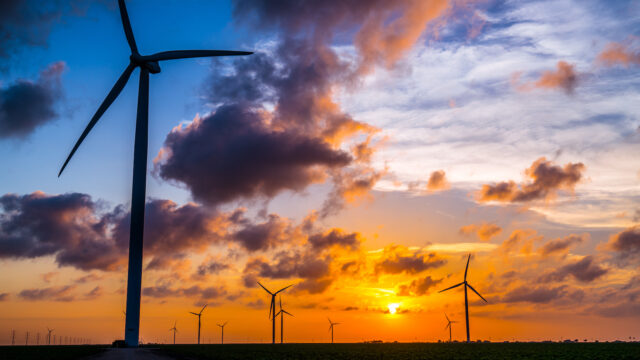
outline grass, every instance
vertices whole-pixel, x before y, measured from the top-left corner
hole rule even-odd
[[[453,359],[468,360],[555,359],[613,359],[617,360],[630,359],[640,359],[640,343],[481,343],[466,344],[462,343],[389,343],[385,344],[286,344],[282,345],[258,344],[198,345],[170,345],[158,346],[156,352],[180,359],[248,359],[252,360],[273,359],[305,359],[332,360],[373,359],[377,360],[388,359]]]
[[[105,345],[82,345],[78,346],[66,345],[52,346],[0,346],[0,360],[32,360],[61,360],[76,359],[100,353],[106,350],[109,346]]]

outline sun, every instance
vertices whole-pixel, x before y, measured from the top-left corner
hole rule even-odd
[[[396,314],[398,308],[400,304],[396,303],[392,303],[388,304],[388,309],[390,314]]]

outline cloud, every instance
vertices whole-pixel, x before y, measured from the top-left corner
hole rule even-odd
[[[67,302],[75,300],[75,298],[72,292],[76,287],[75,285],[69,285],[65,286],[61,286],[49,287],[39,289],[35,288],[22,290],[18,295],[23,299],[29,301],[54,301]]]
[[[432,279],[431,276],[426,276],[426,277],[413,280],[408,284],[403,284],[399,286],[397,294],[399,296],[417,296],[428,295],[430,289],[441,283],[443,279]]]
[[[485,241],[489,241],[493,237],[498,235],[502,232],[502,228],[496,224],[483,222],[480,224],[472,224],[461,227],[459,231],[462,234],[468,235],[469,234],[475,234],[480,240]]]
[[[238,105],[224,105],[211,114],[202,118],[196,118],[190,125],[175,128],[167,137],[163,149],[163,159],[159,164],[159,176],[166,180],[174,180],[185,184],[197,200],[213,205],[239,199],[248,199],[256,196],[270,198],[284,190],[301,191],[311,184],[321,182],[327,177],[330,169],[348,165],[352,159],[348,153],[338,149],[334,149],[323,139],[296,131],[286,130],[275,130],[269,127],[260,113]]]
[[[96,281],[102,280],[104,277],[93,273],[91,273],[84,276],[81,276],[73,281],[77,284],[83,284]]]
[[[0,217],[0,258],[35,258],[54,254],[59,265],[70,265],[83,270],[96,269],[108,270],[113,269],[123,262],[124,249],[107,236],[106,218],[100,218],[95,215],[98,206],[88,194],[72,193],[57,195],[48,195],[40,192],[25,195],[7,194],[0,197],[0,206],[4,211]]]
[[[419,251],[413,252],[402,246],[396,245],[386,246],[383,252],[382,259],[378,260],[375,265],[375,273],[398,274],[402,273],[413,274],[419,273],[430,269],[437,268],[443,266],[447,261],[441,258],[434,252],[426,254]]]
[[[445,172],[442,170],[438,170],[433,172],[432,172],[428,180],[427,185],[427,190],[431,191],[435,191],[447,189],[451,186],[450,185],[446,178]]]
[[[610,237],[609,241],[606,243],[605,248],[613,252],[614,254],[614,258],[619,264],[624,266],[629,265],[635,266],[640,258],[640,226],[633,226],[622,231]]]
[[[9,293],[0,293],[0,302],[3,301],[7,301],[9,298]]]
[[[57,115],[55,106],[62,96],[60,76],[66,67],[65,62],[57,62],[50,65],[40,73],[39,79],[35,81],[21,79],[8,86],[0,89],[0,139],[23,139],[40,127],[56,119]]]
[[[515,73],[512,78],[512,82],[519,91],[528,91],[535,88],[548,89],[562,89],[568,94],[572,94],[576,86],[578,80],[578,76],[575,70],[575,66],[564,61],[558,61],[556,71],[547,70],[542,73],[539,79],[521,84],[519,83],[520,73]]]
[[[567,255],[570,247],[584,242],[589,240],[590,236],[587,232],[581,235],[571,234],[562,238],[555,239],[547,242],[542,247],[538,249],[538,252],[544,256],[555,255],[559,254],[562,255]]]
[[[225,262],[218,258],[211,257],[209,256],[202,264],[198,266],[195,276],[197,278],[204,278],[209,275],[216,275],[226,270],[231,269],[231,265]]]
[[[545,304],[563,297],[566,293],[566,285],[554,287],[536,286],[521,286],[510,291],[502,297],[501,301],[506,303],[523,302],[527,302],[539,304]]]
[[[514,252],[520,247],[520,253],[527,253],[529,249],[533,247],[533,242],[537,240],[541,240],[543,237],[537,234],[536,230],[526,229],[515,229],[510,235],[500,246],[496,251],[506,254]]]
[[[218,299],[225,296],[227,293],[226,289],[222,286],[217,286],[202,287],[195,285],[188,287],[182,287],[172,288],[167,285],[160,285],[156,286],[143,287],[142,294],[144,296],[161,299],[169,297],[177,297],[181,296],[191,298],[196,298],[201,301],[204,300],[209,300]]]
[[[59,275],[59,272],[46,272],[48,273],[41,274],[41,277],[45,283],[50,283],[52,279],[58,275]]]
[[[483,202],[493,201],[500,202],[509,202],[513,203],[524,202],[529,202],[542,199],[546,200],[550,200],[554,198],[559,190],[573,191],[576,185],[582,178],[582,173],[586,167],[581,163],[568,163],[563,167],[556,165],[542,157],[532,163],[531,167],[525,170],[525,175],[530,181],[517,185],[514,181],[504,182],[490,185],[484,184],[478,195],[478,201]]]
[[[335,246],[337,246],[354,250],[358,248],[361,242],[360,234],[356,232],[347,234],[341,229],[335,228],[322,234],[316,234],[309,236],[308,241],[314,249],[326,249]]]
[[[594,260],[593,256],[589,255],[584,257],[580,260],[563,266],[541,276],[538,280],[543,283],[564,281],[569,275],[581,282],[591,282],[606,274],[609,270],[598,265]]]
[[[288,221],[274,214],[270,214],[267,221],[260,223],[252,223],[245,221],[242,227],[230,236],[230,237],[243,246],[248,251],[266,250],[285,243],[291,239],[293,230]]]
[[[85,294],[84,298],[87,300],[93,300],[98,298],[102,296],[104,292],[102,288],[100,286],[96,286],[90,291]]]
[[[609,43],[597,57],[596,62],[604,66],[610,67],[620,65],[627,67],[631,65],[640,65],[640,53],[630,45],[614,42]]]
[[[274,257],[274,261],[270,262],[263,258],[254,258],[247,261],[243,274],[243,282],[246,287],[254,287],[259,278],[284,279],[300,278],[304,281],[295,287],[302,290],[306,290],[312,293],[319,293],[326,290],[333,280],[330,276],[330,266],[332,259],[329,255],[320,257],[316,254],[308,253],[303,253],[297,250],[291,251],[282,251],[277,253]]]

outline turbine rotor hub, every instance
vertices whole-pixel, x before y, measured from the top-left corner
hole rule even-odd
[[[146,58],[138,54],[131,54],[130,59],[131,63],[138,67],[147,69],[150,73],[155,74],[160,73],[161,69],[158,62],[156,61],[148,61],[144,59]]]

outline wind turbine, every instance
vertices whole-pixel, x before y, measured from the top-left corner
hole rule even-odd
[[[217,324],[221,329],[221,344],[224,344],[224,328],[228,322],[225,322],[225,323],[221,325],[222,324]]]
[[[440,291],[440,293],[457,287],[463,285],[464,285],[465,305],[466,330],[467,338],[467,342],[470,342],[469,317],[468,306],[468,301],[467,288],[471,289],[474,292],[484,301],[486,302],[488,301],[474,289],[467,281],[467,275],[469,264],[470,258],[470,254],[469,254],[465,270],[463,282],[459,283],[455,285]]]
[[[47,337],[48,345],[51,345],[51,336],[52,332],[56,329],[49,329],[47,326],[48,333]],[[54,340],[54,344],[55,346],[55,342]]]
[[[201,317],[202,313],[208,304],[205,304],[204,306],[199,313],[191,312],[190,313],[194,315],[198,316],[198,344],[200,344],[200,337],[201,321]]]
[[[27,331],[26,334],[25,346],[29,345],[28,344],[29,336],[29,331]]]
[[[137,347],[139,343],[139,333],[141,286],[143,251],[143,236],[146,184],[148,140],[148,120],[149,74],[156,74],[161,71],[159,61],[191,58],[225,56],[249,55],[253,52],[217,50],[186,50],[158,52],[152,55],[141,55],[137,48],[124,0],[118,0],[119,10],[126,38],[131,51],[130,62],[111,90],[98,108],[75,144],[60,170],[59,177],[80,145],[102,116],[124,88],[135,68],[140,68],[140,74],[134,152],[132,197],[131,206],[129,254],[127,292],[127,314],[125,322],[125,344],[130,347]]]
[[[12,330],[12,339],[11,344],[12,346],[15,345],[15,330]]]
[[[178,332],[176,325],[177,325],[177,321],[175,322],[174,323],[174,327],[173,327],[168,331],[173,331],[173,343],[175,346],[175,339],[177,330]]]
[[[329,331],[331,331],[331,342],[333,345],[334,341],[334,327],[335,325],[339,325],[341,323],[334,323],[328,318],[330,325]]]
[[[293,315],[282,308],[282,302],[281,295],[279,299],[280,301],[280,311],[274,316],[276,316],[280,315],[281,321],[281,345],[283,342],[283,333],[284,323],[283,321],[284,317],[284,313],[293,317]]]
[[[274,293],[271,292],[259,282],[257,283],[267,292],[271,295],[270,310],[269,316],[272,320],[272,344],[275,344],[275,337],[276,319],[275,298],[277,294],[294,285],[292,284],[287,286],[279,290]]]
[[[450,338],[449,342],[451,343],[452,341],[452,328],[451,324],[453,323],[457,323],[457,321],[451,321],[446,314],[446,313],[444,314],[448,322],[447,326],[445,327],[445,331],[448,327],[449,328]]]

